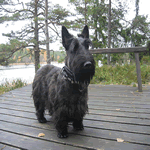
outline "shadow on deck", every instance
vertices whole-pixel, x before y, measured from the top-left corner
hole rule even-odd
[[[19,149],[42,150],[47,150],[52,149],[59,150],[73,150],[79,149],[102,150],[150,150],[150,86],[145,86],[142,93],[138,93],[136,87],[125,86],[121,85],[109,85],[105,86],[99,85],[89,85],[89,114],[86,115],[84,119],[84,124],[85,128],[84,131],[76,132],[73,130],[72,126],[69,126],[69,137],[66,139],[61,139],[57,138],[57,134],[53,124],[50,120],[50,116],[47,115],[46,117],[49,122],[45,124],[40,124],[37,120],[35,114],[35,110],[31,96],[31,85],[18,89],[11,91],[0,96],[0,150],[12,150]],[[43,137],[38,137],[38,133],[43,133],[46,135]]]

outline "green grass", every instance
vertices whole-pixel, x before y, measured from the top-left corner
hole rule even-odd
[[[14,81],[10,82],[6,80],[6,82],[5,83],[0,85],[0,95],[5,93],[6,92],[13,90],[17,88],[19,88],[27,85],[28,84],[20,79],[15,79],[17,80],[12,80]]]
[[[131,85],[131,83],[137,83],[137,76],[136,69],[136,65],[130,65],[126,64],[123,66],[119,65],[113,66],[103,65],[102,67],[98,67],[98,65],[96,65],[96,66],[95,77],[94,75],[92,82],[91,80],[91,84],[116,84]],[[141,65],[141,70],[142,84],[146,84],[150,82],[150,66],[146,65]]]

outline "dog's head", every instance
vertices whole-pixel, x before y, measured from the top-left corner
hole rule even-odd
[[[77,38],[70,34],[66,28],[67,27],[62,26],[62,43],[66,51],[67,57],[66,55],[65,64],[74,74],[77,82],[89,84],[89,83],[93,76],[95,72],[95,62],[93,57],[89,50],[89,47],[92,46],[92,43],[90,39],[89,38],[89,30],[87,24],[80,35],[79,33]]]

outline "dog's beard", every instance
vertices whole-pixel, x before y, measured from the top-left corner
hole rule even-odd
[[[94,71],[89,71],[89,70],[85,72],[84,73],[82,69],[82,72],[79,72],[75,74],[76,79],[77,83],[83,86],[87,86],[86,87],[90,84],[90,82],[94,75]]]
[[[95,73],[95,63],[93,59],[88,60],[92,63],[91,66],[87,67],[84,66],[85,61],[86,62],[84,58],[80,57],[81,58],[77,60],[79,61],[75,61],[67,64],[71,64],[69,66],[70,70],[74,73],[75,77],[75,79],[76,83],[81,84],[79,85],[85,86],[87,87],[90,83],[90,82],[93,77]],[[66,61],[67,63],[67,58]],[[68,61],[69,63],[69,60]]]

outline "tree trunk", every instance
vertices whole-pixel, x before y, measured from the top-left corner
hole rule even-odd
[[[45,30],[46,40],[46,44],[47,58],[47,64],[50,64],[50,56],[49,43],[49,39],[48,26],[48,0],[45,0]]]
[[[39,37],[38,32],[38,13],[37,15],[38,12],[37,11],[38,7],[37,9],[38,5],[37,7],[38,1],[39,0],[35,0],[35,8],[34,21],[35,25],[34,36],[35,40],[34,45],[35,50],[34,48],[35,63],[35,74],[40,67],[40,58],[39,43],[39,39],[38,35]]]
[[[98,19],[97,10],[95,14],[94,12],[94,20],[95,34],[95,38],[96,44],[98,41],[98,36],[97,31],[98,33],[97,28]],[[96,0],[94,7],[96,10],[98,6],[98,0]],[[98,48],[97,45],[96,48]]]
[[[110,48],[111,42],[111,0],[109,0],[109,5],[108,18],[108,48]],[[107,54],[107,64],[110,65],[110,54]]]
[[[87,4],[86,0],[85,1],[85,15],[84,13],[85,17],[85,25],[87,25]]]
[[[137,0],[135,1],[136,13],[136,18],[139,14],[139,1],[141,0]]]

